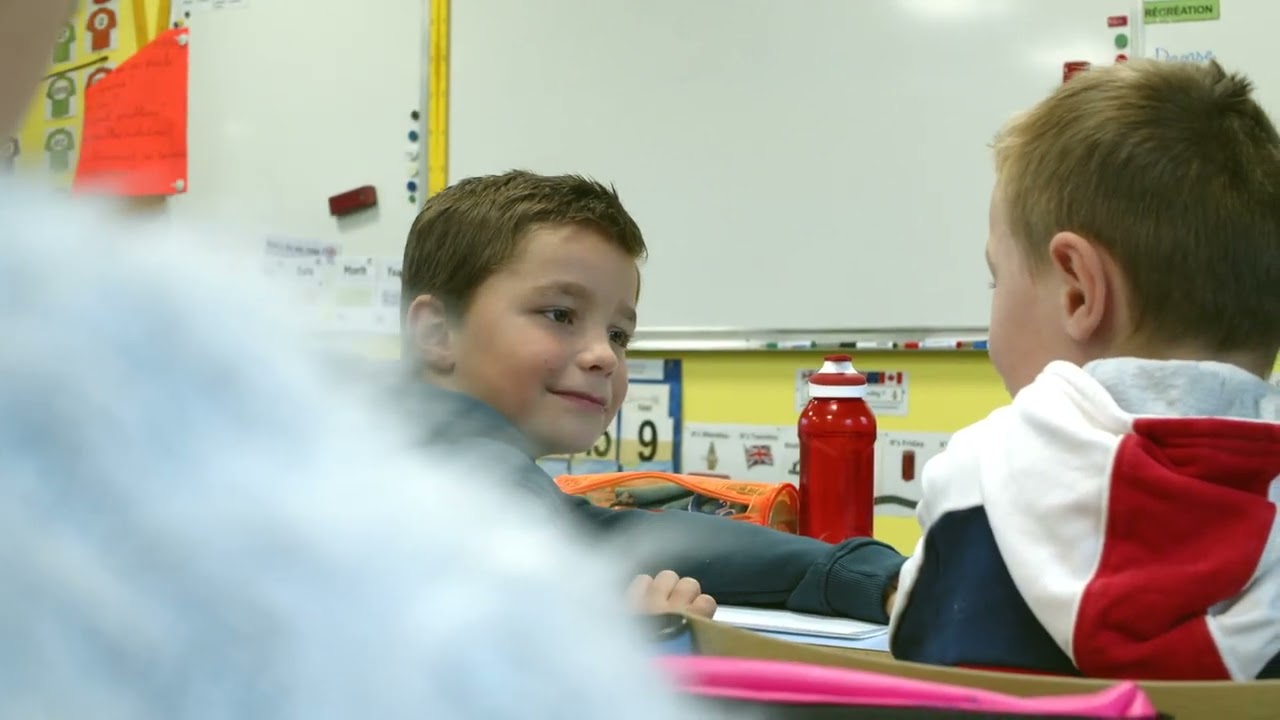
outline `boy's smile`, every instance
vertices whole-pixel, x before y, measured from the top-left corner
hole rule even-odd
[[[628,388],[624,351],[636,326],[635,306],[639,280],[635,260],[592,228],[570,225],[534,227],[522,240],[518,253],[479,286],[462,316],[450,321],[448,348],[450,366],[433,381],[477,398],[497,409],[529,438],[538,454],[578,453],[590,448],[615,416]]]
[[[608,400],[604,397],[586,392],[579,392],[568,390],[557,390],[553,389],[550,393],[564,399],[571,404],[582,409],[589,411],[597,410],[602,412],[608,409]]]

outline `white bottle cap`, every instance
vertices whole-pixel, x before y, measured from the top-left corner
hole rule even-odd
[[[820,370],[809,377],[808,383],[809,397],[814,398],[862,398],[866,396],[867,384],[866,377],[857,372],[852,363],[851,357],[847,355],[832,355],[824,358],[824,363]]]

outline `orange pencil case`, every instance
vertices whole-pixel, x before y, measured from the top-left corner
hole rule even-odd
[[[689,511],[723,516],[734,520],[762,525],[793,534],[798,531],[797,511],[799,494],[791,483],[770,483],[750,482],[662,472],[633,471],[580,475],[567,475],[556,478],[556,483],[563,492],[584,497],[597,506],[615,509],[642,509],[654,511]]]

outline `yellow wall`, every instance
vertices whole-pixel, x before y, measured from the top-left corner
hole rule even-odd
[[[794,383],[796,369],[819,367],[823,352],[743,352],[739,353],[692,353],[672,355],[684,359],[684,422],[763,424],[779,425],[796,422]],[[986,416],[990,411],[1008,402],[1008,395],[985,353],[967,352],[886,352],[857,354],[854,364],[867,369],[908,372],[909,376],[909,415],[902,417],[880,416],[877,424],[884,430],[951,433]],[[914,518],[877,517],[875,535],[906,553],[912,550],[920,534]],[[1280,374],[1280,357],[1274,371]]]
[[[796,370],[819,368],[824,352],[742,352],[738,353],[692,353],[674,356],[683,358],[685,421],[695,422],[766,424],[789,424],[796,421],[794,385]],[[1008,400],[1002,385],[984,353],[932,353],[886,352],[856,354],[855,365],[861,368],[890,371],[906,371],[909,375],[909,415],[904,417],[883,416],[878,419],[880,429],[940,432],[951,432],[975,421]]]
[[[684,422],[763,424],[779,425],[796,422],[794,382],[796,369],[817,367],[821,364],[822,352],[743,352],[739,353],[692,353],[672,355],[684,359]],[[909,415],[903,417],[879,416],[878,426],[884,430],[951,433],[982,418],[992,410],[1008,402],[1008,395],[985,353],[967,352],[885,352],[857,354],[854,364],[867,369],[908,372],[909,376]],[[906,553],[912,550],[920,534],[914,518],[877,517],[875,535]],[[1280,358],[1275,369],[1280,374]]]
[[[796,422],[795,397],[795,374],[798,369],[819,367],[823,352],[741,352],[737,353],[692,353],[672,355],[682,358],[684,422],[786,425]],[[950,433],[981,418],[1009,399],[985,353],[886,352],[856,354],[855,363],[859,368],[908,372],[909,414],[903,417],[881,416],[877,421],[882,430]],[[876,536],[908,554],[920,536],[914,517],[877,517]]]

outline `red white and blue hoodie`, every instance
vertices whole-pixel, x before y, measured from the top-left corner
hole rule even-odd
[[[1008,406],[954,435],[946,450],[922,471],[923,499],[917,511],[924,537],[902,569],[891,624],[891,648],[897,658],[937,664],[1106,677],[1153,679],[1249,679],[1280,676],[1280,544],[1276,502],[1280,480],[1280,392],[1260,378],[1227,364],[1118,358],[1079,366],[1055,361]]]

